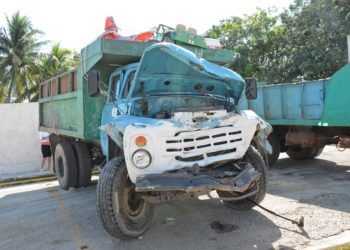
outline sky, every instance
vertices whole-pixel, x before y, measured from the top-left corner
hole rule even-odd
[[[201,34],[208,30],[212,25],[217,24],[223,19],[233,16],[241,16],[254,13],[257,8],[266,9],[270,7],[276,7],[278,11],[281,11],[289,6],[294,0],[206,0],[202,1],[188,0],[175,0],[171,1],[151,0],[98,0],[92,1],[88,0],[84,1],[72,0],[1,0],[0,7],[0,27],[6,26],[5,15],[11,16],[15,11],[19,10],[21,14],[29,17],[34,28],[41,30],[45,33],[42,39],[56,42],[60,42],[63,47],[79,51],[89,43],[96,39],[98,35],[104,31],[104,24],[106,16],[113,16],[115,21],[120,29],[119,33],[122,35],[130,35],[145,31],[161,23],[174,27],[179,23],[196,28],[199,34]]]

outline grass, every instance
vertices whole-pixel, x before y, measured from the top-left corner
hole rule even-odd
[[[331,247],[323,249],[326,250],[350,250],[350,242],[348,243],[347,243]]]

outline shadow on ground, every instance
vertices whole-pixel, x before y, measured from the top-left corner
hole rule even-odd
[[[1,227],[6,229],[0,235],[0,249],[134,249],[258,249],[271,249],[273,243],[281,237],[280,229],[273,222],[258,211],[254,210],[243,212],[234,211],[227,208],[220,202],[215,200],[193,200],[167,203],[156,206],[153,221],[149,229],[142,238],[125,242],[114,238],[104,231],[99,221],[96,210],[95,184],[85,189],[73,191],[63,191],[51,186],[35,190],[6,195],[0,199],[0,215]],[[225,233],[217,233],[209,225],[214,221],[232,224],[239,227],[233,231]],[[174,218],[174,225],[163,223],[167,218]]]
[[[350,212],[350,165],[338,165],[336,161],[331,161],[320,158],[312,159],[314,160],[297,161],[287,158],[281,158],[275,165],[270,168],[269,175],[269,186],[268,193],[275,195],[298,200],[299,202],[345,212]],[[334,157],[339,157],[338,154],[334,154]],[[341,155],[343,158],[345,155]]]

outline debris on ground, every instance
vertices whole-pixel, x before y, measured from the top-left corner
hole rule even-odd
[[[239,227],[233,224],[226,223],[222,223],[219,221],[213,221],[210,225],[212,229],[216,231],[218,233],[224,233],[233,231],[238,229]]]
[[[169,217],[164,220],[164,224],[169,225],[175,225],[175,218],[171,218]]]

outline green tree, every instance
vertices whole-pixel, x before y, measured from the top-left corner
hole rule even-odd
[[[19,96],[25,94],[29,100],[30,97],[29,90],[30,86],[30,82],[27,82],[28,70],[33,64],[38,56],[39,49],[45,43],[38,40],[38,36],[43,33],[38,30],[34,29],[30,21],[26,16],[22,16],[19,12],[15,12],[10,19],[7,15],[6,17],[7,27],[0,30],[0,70],[2,73],[2,80],[1,82],[2,86],[1,90],[2,92],[6,89],[7,93],[4,101],[8,103],[11,101],[11,97]]]
[[[295,0],[289,9],[277,15],[274,10],[259,10],[255,13],[242,18],[234,17],[221,21],[219,25],[213,26],[206,34],[212,37],[220,39],[222,45],[226,48],[234,50],[236,59],[230,67],[245,77],[252,76],[266,82],[273,83],[295,81],[301,78],[310,80],[324,78],[330,76],[347,62],[346,43],[346,37],[350,32],[350,0]]]
[[[297,79],[301,77],[309,80],[329,77],[347,62],[347,47],[346,36],[350,34],[350,1],[346,0],[295,0],[288,10],[282,13],[280,17],[288,35],[288,43],[285,45],[290,52],[286,66],[286,70],[290,79]]]
[[[47,80],[47,79],[64,72],[68,70],[78,66],[79,62],[79,58],[78,54],[74,51],[61,47],[60,43],[55,43],[52,47],[50,53],[42,55],[39,62],[41,67],[39,68],[43,69],[40,76],[42,77],[41,81]]]
[[[255,13],[244,17],[245,18],[234,17],[221,21],[220,25],[214,26],[206,34],[214,38],[219,38],[223,46],[228,49],[232,49],[235,53],[235,61],[229,66],[238,72],[244,77],[255,77],[261,80],[270,81],[279,80],[281,68],[286,52],[283,46],[285,42],[285,27],[281,24],[278,16],[274,14],[275,10],[259,10]]]

